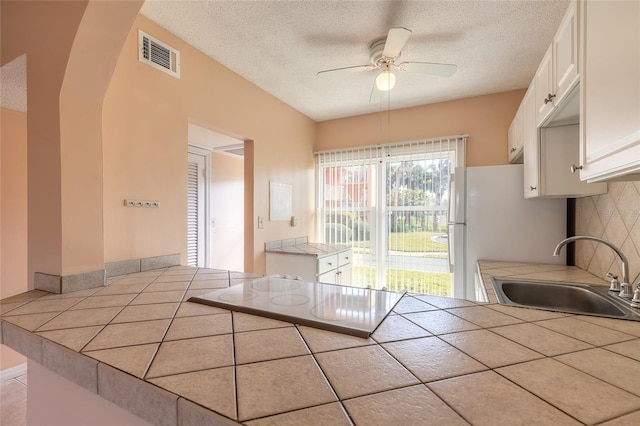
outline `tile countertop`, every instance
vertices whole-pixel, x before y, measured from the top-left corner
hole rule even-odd
[[[640,322],[608,319],[418,295],[406,295],[370,339],[363,339],[184,301],[190,297],[251,279],[249,274],[183,267],[176,267],[112,278],[106,287],[58,295],[33,290],[1,301],[2,341],[22,354],[153,424],[176,425],[198,417],[197,425],[241,422],[248,425],[287,424],[367,425],[374,424],[442,424],[451,425],[579,424],[640,425]],[[593,280],[594,276],[572,267],[481,261],[480,268],[485,279],[490,275]]]
[[[306,243],[276,247],[267,247],[265,251],[268,253],[293,254],[306,255],[311,255],[319,257],[349,250],[351,248],[344,245],[334,244],[314,243],[310,243]]]

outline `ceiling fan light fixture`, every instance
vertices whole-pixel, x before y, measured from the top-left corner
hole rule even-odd
[[[380,73],[376,78],[375,83],[378,90],[383,91],[388,91],[392,89],[395,85],[396,81],[396,76],[390,71],[387,69],[380,72]]]

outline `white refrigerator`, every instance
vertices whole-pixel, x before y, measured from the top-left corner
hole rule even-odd
[[[448,233],[450,270],[454,275],[454,297],[476,300],[476,282],[477,260],[489,260],[565,264],[565,256],[554,257],[553,252],[557,243],[566,237],[566,199],[524,199],[524,173],[522,164],[461,168],[456,168],[450,179],[449,189]]]

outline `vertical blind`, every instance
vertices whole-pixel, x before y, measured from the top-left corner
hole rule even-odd
[[[396,291],[404,289],[418,293],[451,296],[452,290],[447,258],[447,209],[449,176],[456,166],[464,166],[464,151],[467,135],[320,152],[316,152],[317,180],[317,234],[323,242],[346,244],[353,248],[353,286],[384,288]]]
[[[199,220],[198,210],[199,188],[199,173],[198,162],[188,162],[187,187],[187,266],[198,266]]]

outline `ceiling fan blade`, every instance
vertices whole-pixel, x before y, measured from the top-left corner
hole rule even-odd
[[[376,68],[371,65],[362,65],[360,66],[356,66],[340,68],[320,71],[315,75],[319,76],[340,75],[349,74],[366,71]]]
[[[457,70],[457,66],[452,64],[431,63],[419,62],[405,62],[398,65],[399,69],[406,72],[411,72],[428,74],[433,75],[443,76],[447,77],[453,75]]]
[[[400,55],[401,50],[403,49],[409,38],[412,32],[405,28],[400,27],[398,28],[393,28],[389,30],[383,52],[383,56],[390,58],[394,58]]]

